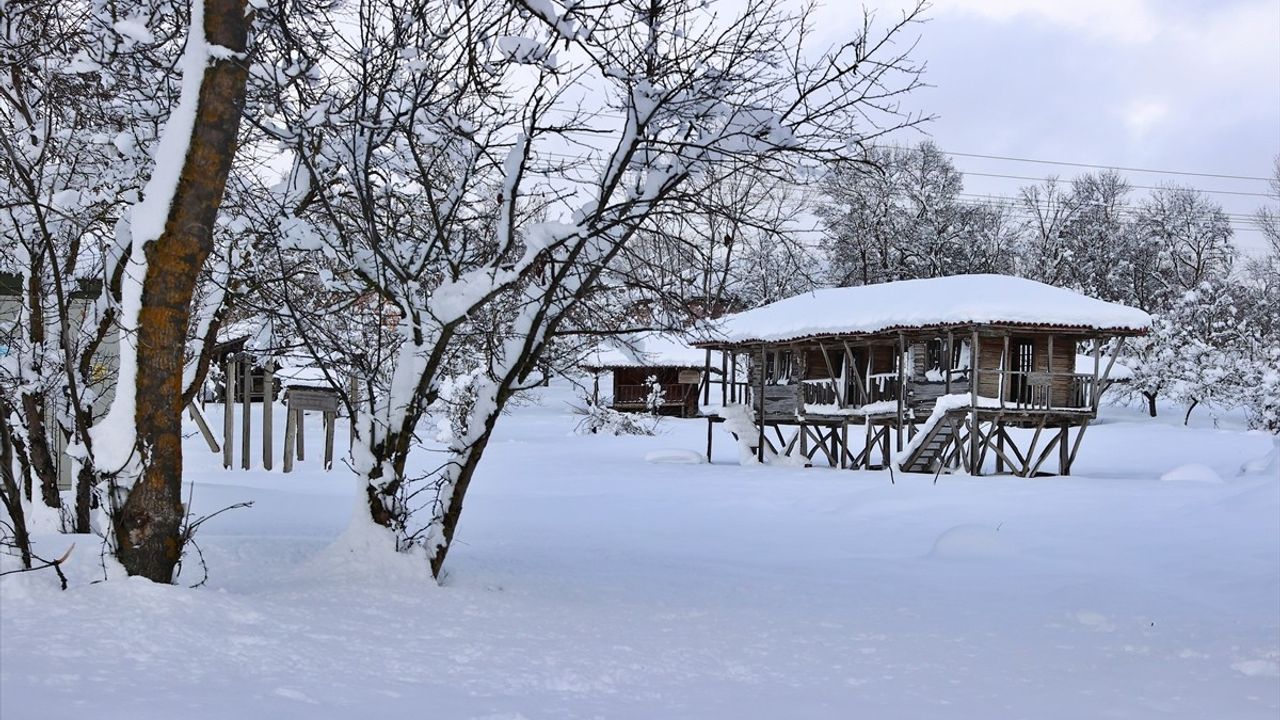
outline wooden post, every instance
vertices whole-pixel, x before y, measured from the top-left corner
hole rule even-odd
[[[849,453],[848,438],[848,420],[846,419],[842,422],[841,429],[841,434],[840,441],[841,447],[839,448],[840,456],[839,468],[843,469],[847,467],[846,460]]]
[[[976,328],[972,331],[970,357],[970,380],[971,414],[970,444],[969,455],[970,474],[976,476],[980,474],[980,469],[977,465],[978,447],[979,440],[978,433],[978,382],[979,334]]]
[[[946,335],[945,366],[944,374],[945,390],[945,395],[950,395],[952,390],[951,377],[954,363],[953,356],[953,335],[952,331],[948,330]]]
[[[234,361],[229,354],[224,369],[224,377],[225,383],[224,392],[223,445],[223,467],[230,470],[234,461],[234,411],[236,376]]]
[[[721,353],[721,383],[722,393],[721,408],[725,407],[729,402],[729,389],[727,384],[728,378],[728,354],[722,350]]]
[[[764,463],[764,435],[765,407],[765,394],[764,389],[766,384],[765,371],[766,373],[765,354],[765,346],[762,344],[760,348],[759,363],[759,396],[758,400],[759,414],[758,421],[759,425],[757,454],[758,453],[758,462]]]
[[[1049,394],[1048,403],[1050,408],[1054,407],[1054,389],[1053,366],[1054,344],[1054,334],[1049,334],[1047,338],[1047,351],[1048,353],[1046,370],[1049,377]]]
[[[896,365],[897,363],[899,389],[897,394],[896,423],[896,450],[901,451],[904,446],[905,400],[906,391],[905,346],[904,334],[900,330],[897,340]]]
[[[705,352],[705,359],[703,379],[703,405],[707,407],[710,403],[710,381],[711,361],[712,351],[708,348]]]
[[[728,382],[728,401],[736,405],[739,400],[737,396],[737,352],[730,352],[730,366],[728,366],[728,372],[730,372],[730,382]]]
[[[286,424],[284,440],[283,459],[283,472],[288,473],[292,471],[294,463],[294,450],[296,445],[297,429],[296,423],[297,419],[294,411],[286,405]]]
[[[1100,359],[1101,337],[1094,337],[1093,357],[1094,363],[1091,405],[1092,411],[1096,416],[1099,408],[1100,394],[1099,382],[1100,380]]]
[[[707,439],[706,454],[707,462],[710,463],[712,458],[713,430],[713,422],[712,417],[708,414],[707,421]]]
[[[1003,346],[1000,367],[1000,371],[998,387],[999,404],[1002,411],[1005,406],[1005,399],[1007,384],[1009,377],[1011,364],[1009,360],[1009,353],[1010,337],[1007,331],[1003,335]]]
[[[268,361],[264,368],[264,386],[262,422],[263,420],[262,457],[263,469],[270,471],[273,466],[273,419],[274,361]]]
[[[305,438],[304,411],[301,409],[296,409],[292,412],[296,413],[296,432],[295,436],[296,452],[296,458],[300,461],[305,461]]]
[[[996,474],[1002,474],[1005,469],[1004,464],[1004,440],[1005,434],[1003,424],[1003,420],[997,420],[995,425],[996,441]]]
[[[1060,434],[1060,440],[1058,445],[1059,453],[1059,475],[1070,475],[1070,449],[1068,445],[1069,429],[1069,423],[1064,422],[1061,427]]]
[[[242,417],[243,426],[241,430],[241,468],[248,471],[251,467],[251,398],[252,384],[251,371],[252,365],[248,354],[241,354],[242,366],[241,381]]]
[[[323,414],[323,420],[325,428],[324,467],[327,470],[332,468],[333,461],[334,439],[334,435],[336,420],[336,412],[326,411]]]
[[[599,372],[598,370],[593,373],[592,405],[599,406]]]

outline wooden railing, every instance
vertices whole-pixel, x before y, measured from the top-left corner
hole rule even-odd
[[[1000,380],[1000,394],[1002,406],[1020,410],[1048,410],[1052,408],[1085,409],[1092,407],[1094,379],[1092,375],[1071,372],[1055,373],[1036,371],[1011,371],[978,369],[977,374],[981,379],[995,374]],[[1067,379],[1067,390],[1065,400],[1060,393],[1055,393],[1055,385],[1061,387],[1063,378]]]
[[[653,391],[653,385],[649,384],[639,385],[620,385],[615,387],[615,392],[613,401],[615,405],[646,405]],[[661,385],[664,393],[663,405],[684,405],[692,386],[687,384],[670,383]]]
[[[834,405],[838,403],[838,398],[834,385],[828,380],[823,381],[807,381],[802,383],[802,402],[807,405]]]

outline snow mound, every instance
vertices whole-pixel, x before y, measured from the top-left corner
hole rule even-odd
[[[931,557],[949,559],[964,559],[1005,557],[1012,554],[1012,550],[996,528],[984,525],[972,524],[963,524],[951,528],[938,536],[929,555]]]
[[[647,452],[644,457],[645,462],[671,464],[703,464],[707,462],[704,455],[698,452],[684,449],[660,449]]]
[[[1247,676],[1254,677],[1280,677],[1280,664],[1270,660],[1260,659],[1237,662],[1231,665],[1233,669]]]
[[[1240,471],[1240,475],[1246,475],[1263,474],[1272,468],[1280,458],[1280,443],[1269,452],[1262,456],[1249,460],[1242,464]]]
[[[1224,481],[1217,472],[1208,466],[1200,463],[1189,463],[1175,468],[1163,474],[1160,479],[1166,482],[1195,482],[1220,484]]]

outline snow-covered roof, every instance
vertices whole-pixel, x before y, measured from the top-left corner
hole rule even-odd
[[[902,281],[854,287],[821,289],[737,314],[725,316],[703,328],[694,343],[704,344],[786,341],[819,336],[868,334],[900,329],[977,324],[1029,325],[1128,333],[1145,332],[1151,325],[1151,317],[1141,310],[1092,298],[1079,293],[1022,278],[988,274],[977,274]]]
[[[678,336],[662,333],[654,333],[644,336],[628,338],[622,341],[597,347],[586,355],[581,364],[585,368],[667,367],[674,368],[704,368],[706,351],[694,348]]]

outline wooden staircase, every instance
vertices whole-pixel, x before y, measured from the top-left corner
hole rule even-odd
[[[942,465],[956,435],[958,417],[948,414],[934,423],[920,443],[907,459],[900,466],[904,472],[929,473],[936,473]]]

